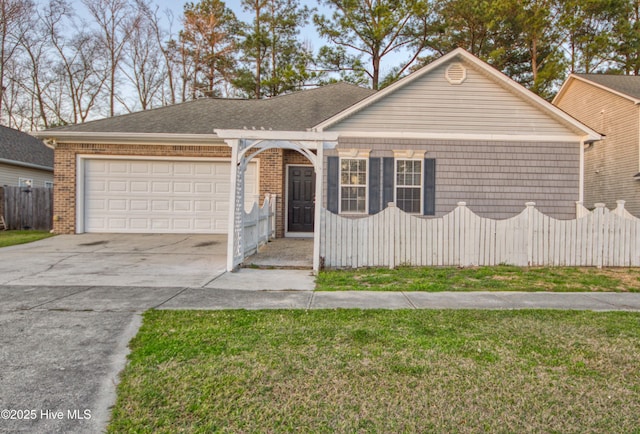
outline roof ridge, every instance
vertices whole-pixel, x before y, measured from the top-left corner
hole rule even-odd
[[[341,85],[347,85],[356,88],[364,90],[372,90],[367,88],[351,83],[344,81],[340,81],[336,82],[333,82],[307,89],[303,89],[288,93],[281,94],[268,98],[259,99],[255,99],[255,101],[269,101],[289,97],[321,90],[325,90],[330,87],[335,87]],[[248,100],[254,100],[253,98]]]

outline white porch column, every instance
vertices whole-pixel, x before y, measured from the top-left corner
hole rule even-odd
[[[321,212],[323,204],[323,195],[322,197],[324,178],[323,170],[324,160],[323,154],[324,142],[316,142],[317,155],[315,165],[314,165],[316,177],[315,205],[314,228],[314,239],[313,262],[313,270],[314,274],[318,274],[320,266],[320,245],[322,233],[321,228]]]
[[[236,214],[237,210],[236,204],[237,196],[238,173],[239,163],[238,159],[240,140],[238,139],[229,139],[225,141],[232,149],[229,201],[228,233],[227,252],[227,271],[233,271],[235,268],[235,255],[237,243],[240,241],[237,236],[238,232],[236,225],[237,223],[237,218]]]

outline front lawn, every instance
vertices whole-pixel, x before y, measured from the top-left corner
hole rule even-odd
[[[109,432],[355,432],[636,432],[640,424],[640,314],[619,312],[601,313],[570,311],[462,311],[410,310],[388,311],[336,310],[300,311],[149,311],[144,314],[144,324],[131,344],[132,352],[120,384]]]
[[[316,279],[316,289],[323,291],[359,290],[378,291],[526,291],[579,292],[601,291],[632,292],[640,292],[640,268],[608,268],[604,269],[567,267],[547,268],[529,268],[510,266],[489,267],[458,268],[450,267],[401,267],[396,269],[380,268],[322,271]]]
[[[4,247],[21,244],[28,243],[53,236],[53,234],[47,231],[29,230],[13,230],[9,231],[0,231],[0,247]]]

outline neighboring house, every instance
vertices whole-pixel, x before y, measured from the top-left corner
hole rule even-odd
[[[53,167],[54,159],[53,150],[45,146],[41,140],[35,138],[30,135],[8,127],[0,126],[0,187],[4,185],[9,186],[53,187]]]
[[[277,195],[277,236],[309,234],[314,230],[316,168],[322,175],[322,204],[334,212],[355,217],[381,211],[390,201],[410,213],[437,217],[451,211],[462,200],[478,215],[500,219],[521,213],[526,201],[536,201],[538,210],[560,219],[576,218],[576,202],[582,200],[581,161],[584,144],[600,140],[601,136],[460,48],[381,91],[373,91],[342,83],[265,100],[203,99],[162,108],[45,131],[38,134],[56,148],[55,232],[65,233],[98,232],[228,232],[232,148],[227,143],[241,143],[213,133],[222,130],[246,131],[246,138],[261,136],[279,140],[255,157],[246,167],[245,199],[263,198],[266,193]],[[336,143],[307,149],[314,154],[323,146],[322,164],[313,164],[301,154],[280,146],[325,134],[337,137]]]
[[[640,76],[605,75],[599,74],[572,74],[566,81],[552,103],[587,125],[603,134],[605,139],[585,149],[585,206],[591,208],[597,203],[605,203],[608,208],[616,207],[616,200],[626,200],[625,209],[636,216],[640,216]]]

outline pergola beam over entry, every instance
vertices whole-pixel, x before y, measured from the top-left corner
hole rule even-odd
[[[323,200],[323,171],[324,149],[333,149],[338,141],[338,132],[292,131],[251,130],[235,130],[215,129],[215,134],[232,148],[229,212],[228,226],[230,230],[228,236],[227,263],[227,271],[234,271],[244,259],[244,249],[243,245],[244,231],[244,186],[245,170],[249,161],[262,152],[269,149],[287,149],[297,151],[306,157],[313,165],[316,177],[313,267],[314,272],[318,272],[320,265],[320,219]]]

